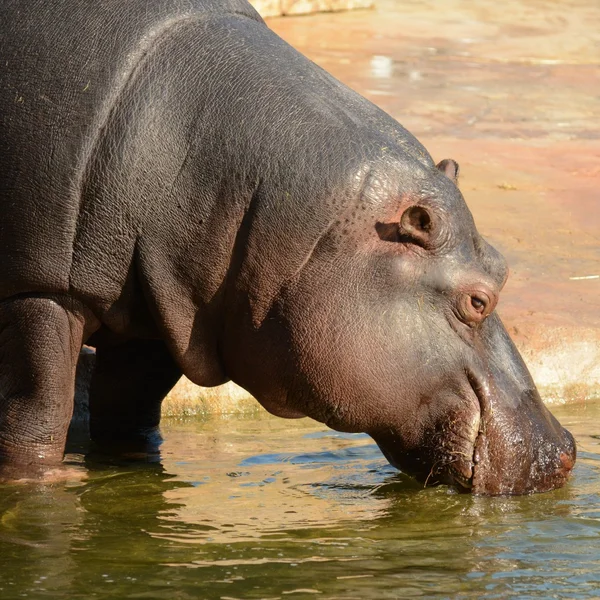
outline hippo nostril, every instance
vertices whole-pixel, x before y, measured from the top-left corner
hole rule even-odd
[[[567,477],[573,469],[576,461],[577,451],[575,441],[571,433],[564,429],[563,430],[563,438],[565,445],[563,445],[563,449],[559,455],[559,460],[561,464],[561,469]]]
[[[562,452],[559,457],[561,463],[564,471],[568,472],[572,470],[575,462],[573,457],[564,452]]]

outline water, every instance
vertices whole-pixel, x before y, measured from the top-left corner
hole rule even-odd
[[[165,422],[163,429],[166,439],[160,464],[113,465],[69,455],[75,472],[88,472],[88,479],[52,485],[17,485],[0,487],[0,598],[136,599],[373,598],[598,598],[600,592],[600,404],[587,404],[554,410],[578,438],[579,458],[573,479],[563,490],[521,498],[474,498],[443,487],[426,490],[388,466],[368,437],[337,434],[309,421],[287,421],[260,414],[253,417]]]

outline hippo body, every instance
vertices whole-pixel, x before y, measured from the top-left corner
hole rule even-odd
[[[268,411],[286,417],[310,416],[340,430],[370,432],[391,463],[430,483],[447,482],[484,494],[543,491],[563,484],[576,456],[573,441],[543,406],[523,362],[493,310],[507,273],[503,259],[481,239],[456,184],[457,164],[447,159],[437,166],[422,145],[395,121],[302,56],[269,30],[255,11],[244,0],[7,0],[1,7],[0,87],[0,477],[36,476],[61,461],[72,407],[74,368],[83,342],[97,347],[97,365],[90,391],[91,431],[99,446],[153,452],[159,443],[160,402],[182,373],[201,386],[213,386],[232,379],[253,393]]]

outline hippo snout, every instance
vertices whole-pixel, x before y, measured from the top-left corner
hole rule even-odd
[[[496,400],[484,410],[482,417],[482,430],[475,443],[472,492],[481,495],[514,495],[549,491],[563,486],[572,472],[576,459],[576,447],[574,439],[570,432],[563,428],[543,404],[537,390],[531,389],[524,394],[516,406],[505,399]]]
[[[511,495],[526,494],[549,491],[563,486],[569,478],[576,460],[576,446],[571,434],[562,428],[560,445],[552,443],[546,443],[541,447],[511,453],[509,449],[504,454],[499,448],[496,435],[486,436],[482,435],[478,440],[475,452],[475,465],[472,486],[472,493],[480,495]]]

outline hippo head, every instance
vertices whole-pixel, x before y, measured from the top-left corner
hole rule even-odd
[[[322,219],[317,236],[305,219],[290,227],[283,219],[264,220],[260,229],[260,207],[254,211],[255,226],[263,235],[248,233],[249,249],[240,268],[244,300],[231,310],[239,316],[221,348],[233,379],[251,391],[270,412],[289,417],[311,416],[337,430],[370,433],[392,465],[428,484],[445,483],[482,495],[543,492],[563,485],[575,461],[575,441],[544,406],[526,367],[495,311],[508,271],[504,258],[481,237],[456,183],[458,165],[450,159],[437,165],[389,159],[355,171],[351,182],[331,191],[332,197],[349,199],[339,203],[334,217]],[[298,256],[292,267],[283,267],[299,247]],[[310,243],[296,242],[304,230]],[[264,295],[255,291],[259,288],[272,290]]]

